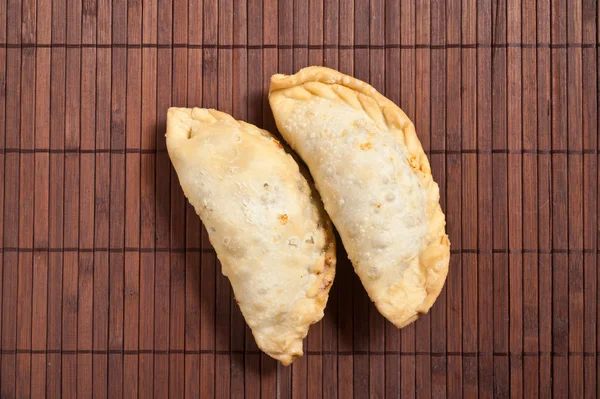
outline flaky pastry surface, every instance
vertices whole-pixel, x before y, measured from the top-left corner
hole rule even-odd
[[[270,103],[279,131],[308,166],[327,211],[338,231],[354,267],[370,297],[382,314],[398,327],[403,327],[428,311],[442,290],[448,271],[450,244],[445,231],[445,218],[439,204],[439,189],[432,177],[430,165],[416,134],[413,124],[401,109],[366,83],[331,69],[322,67],[308,67],[291,76],[275,75],[271,78]]]
[[[302,354],[302,341],[307,334],[309,326],[321,319],[335,271],[335,241],[329,219],[323,210],[318,195],[300,171],[297,163],[271,134],[252,125],[236,120],[229,115],[214,110],[202,109],[171,108],[168,112],[167,125],[167,148],[184,193],[205,225],[210,240],[222,265],[222,273],[229,278],[237,301],[258,345],[264,352],[287,365]]]

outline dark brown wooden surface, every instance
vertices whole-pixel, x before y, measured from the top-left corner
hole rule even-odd
[[[348,397],[598,397],[599,364],[598,211],[599,9],[596,0],[445,0],[437,1],[395,0],[113,0],[0,0],[0,397],[249,397],[317,398]],[[303,356],[290,367],[281,366],[258,350],[197,216],[185,200],[165,149],[165,119],[168,106],[213,107],[273,131],[275,126],[266,95],[272,73],[291,73],[308,65],[328,65],[370,83],[402,107],[415,124],[439,185],[453,252],[446,286],[429,315],[400,331],[384,320],[371,304],[342,249],[324,320],[310,329]]]

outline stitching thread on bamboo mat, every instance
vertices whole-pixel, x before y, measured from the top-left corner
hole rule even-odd
[[[134,247],[116,248],[99,247],[97,248],[76,248],[72,247],[58,248],[48,248],[44,247],[28,248],[6,247],[0,249],[0,253],[11,252],[22,252],[26,253],[31,252],[82,252],[86,253],[97,252],[110,252],[114,253],[131,252],[152,253],[156,252],[187,253],[215,253],[214,248],[193,248],[195,247],[187,248],[138,248]]]
[[[529,351],[519,352],[437,352],[415,351],[306,351],[304,355],[313,356],[325,356],[330,355],[345,356],[366,355],[385,356],[383,355],[404,356],[462,357],[493,357],[550,356],[557,357],[580,356],[591,357],[600,356],[600,352],[585,351],[553,352],[540,351],[536,352]],[[128,350],[115,349],[103,350],[78,349],[74,350],[50,349],[2,349],[0,354],[4,355],[27,354],[31,355],[40,354],[81,355],[91,354],[96,355],[176,355],[180,354],[187,355],[200,355],[204,354],[221,355],[239,354],[254,355],[260,355],[262,351],[250,350],[246,351],[242,350],[183,350],[179,349],[157,350],[148,349]]]
[[[600,149],[594,149],[571,150],[563,149],[493,149],[489,150],[485,149],[462,149],[458,150],[448,149],[434,149],[423,151],[429,155],[454,155],[469,154],[484,155],[497,154],[520,155],[553,155],[557,154],[576,155],[596,155],[600,154]],[[168,151],[164,148],[154,149],[139,149],[135,148],[119,149],[47,149],[41,148],[33,149],[7,148],[5,149],[0,149],[0,154],[35,154],[33,153],[50,154],[152,154],[165,153]]]
[[[195,247],[185,248],[140,248],[136,247],[114,248],[103,247],[93,248],[81,248],[69,247],[59,248],[37,247],[32,248],[24,247],[0,247],[0,253],[17,252],[21,253],[42,252],[60,253],[61,252],[80,252],[84,253],[103,252],[119,253],[126,252],[155,253],[215,253],[214,248],[199,248]],[[452,249],[450,253],[455,255],[464,254],[478,254],[482,255],[501,254],[512,254],[516,255],[525,254],[545,254],[549,255],[556,254],[570,254],[574,255],[591,254],[600,254],[600,249],[575,249],[554,249],[550,250],[540,249]]]
[[[536,49],[599,48],[600,44],[596,43],[458,43],[436,44],[387,44],[383,45],[363,44],[348,45],[340,44],[325,44],[321,45],[299,44],[267,44],[259,45],[237,44],[216,44],[160,43],[113,43],[109,44],[73,43],[0,43],[0,47],[13,48],[92,48],[99,49],[122,48],[134,49],[147,48],[169,49],[173,48],[230,50],[235,49],[260,50],[265,49],[291,50],[296,49],[322,50],[333,49],[343,50],[366,49],[372,50],[391,49],[430,49],[434,50],[455,49],[482,49],[523,48]]]
[[[8,148],[4,149],[0,149],[0,154],[8,154],[12,153],[27,154],[38,153],[47,154],[123,154],[127,153],[140,154],[147,154],[166,153],[167,149],[137,149],[135,148],[119,149],[49,149],[39,148],[33,149]]]

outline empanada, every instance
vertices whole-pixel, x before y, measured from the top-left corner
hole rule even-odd
[[[302,344],[310,325],[321,320],[335,272],[335,241],[330,220],[323,210],[318,195],[301,172],[297,163],[270,133],[218,111],[203,109],[170,108],[167,119],[167,148],[184,193],[205,225],[211,242],[222,265],[222,272],[231,282],[236,300],[259,346],[265,353],[287,365],[303,353]]]
[[[337,229],[354,267],[370,297],[382,314],[399,328],[405,326],[430,309],[442,289],[447,275],[449,259],[449,241],[445,231],[445,218],[439,204],[439,188],[432,178],[430,165],[419,141],[412,123],[401,109],[366,83],[331,69],[320,67],[308,67],[291,76],[275,75],[271,78],[270,103],[278,128],[286,140],[307,164],[323,201],[325,208]]]

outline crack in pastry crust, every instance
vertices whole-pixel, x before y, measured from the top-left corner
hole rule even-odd
[[[291,76],[275,75],[271,78],[270,101],[278,128],[289,143],[308,165],[323,199],[325,207],[339,231],[354,266],[369,295],[382,314],[398,327],[403,327],[428,311],[442,290],[448,271],[450,244],[445,231],[445,218],[439,203],[439,188],[432,178],[430,165],[417,136],[413,124],[401,109],[366,83],[331,69],[322,67],[308,67]],[[384,174],[394,169],[389,176],[400,190],[371,194],[390,182]],[[348,210],[348,197],[357,197],[355,186],[362,190],[360,196],[373,198],[369,201],[352,198],[355,208]],[[378,215],[390,208],[387,222]],[[377,184],[369,182],[376,177],[383,176],[384,181]],[[355,170],[370,167],[372,175]],[[412,213],[406,211],[406,205],[397,202],[410,202]],[[393,219],[401,212],[407,213],[402,219]],[[390,252],[396,256],[396,262],[390,262]],[[399,222],[402,226],[390,226],[393,221]],[[405,252],[394,247],[407,246]],[[357,217],[356,212],[365,217],[364,221]],[[425,220],[419,219],[419,214],[425,214]],[[395,281],[382,281],[387,277]]]
[[[218,111],[205,109],[170,108],[167,119],[167,148],[185,195],[203,222],[221,263],[223,274],[229,278],[238,304],[259,346],[264,352],[287,365],[302,354],[302,341],[306,336],[310,325],[321,320],[335,272],[335,244],[332,225],[321,204],[318,194],[292,157],[270,133]]]

